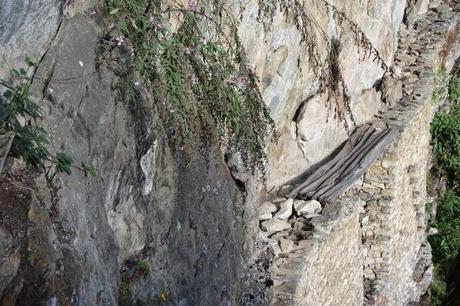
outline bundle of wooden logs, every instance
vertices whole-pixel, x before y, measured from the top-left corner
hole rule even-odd
[[[394,128],[386,126],[384,127],[377,127],[370,123],[366,123],[357,128],[352,134],[349,139],[325,159],[316,164],[298,177],[292,180],[281,188],[281,194],[289,198],[308,199],[312,199],[317,200],[322,203],[330,203],[336,201],[345,191],[349,187],[359,179],[370,166],[374,162],[378,159],[398,135],[398,131]]]

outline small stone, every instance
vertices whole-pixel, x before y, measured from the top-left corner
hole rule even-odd
[[[304,201],[300,200],[296,200],[294,203],[294,208],[298,215],[315,215],[321,212],[322,208],[321,204],[317,201],[316,200]]]
[[[273,213],[265,212],[261,212],[259,215],[259,220],[262,221],[270,219],[273,217],[272,214]]]
[[[281,231],[286,230],[291,228],[291,225],[285,221],[277,219],[269,219],[271,220],[267,220],[261,223],[261,228],[265,231],[271,233],[276,233]]]
[[[274,211],[275,213],[277,209],[276,205],[273,204],[269,202],[265,202],[260,206],[258,210],[259,212],[259,220],[261,220],[261,221],[270,219],[273,217],[272,214]]]
[[[303,216],[307,219],[312,219],[312,218],[321,216],[321,214],[307,214]]]
[[[291,231],[291,229],[287,230],[284,230],[276,233],[271,236],[271,238],[276,239],[284,238],[285,237],[289,235],[290,235]]]
[[[281,248],[277,245],[272,245],[272,247],[271,245],[273,252],[275,256],[278,256],[281,252]]]
[[[427,234],[428,234],[428,236],[434,235],[438,234],[439,231],[437,231],[439,230],[433,227],[430,227],[430,228]]]
[[[288,253],[293,249],[294,245],[294,241],[282,238],[279,241],[279,243],[280,247],[283,252]]]
[[[293,199],[289,199],[280,204],[280,210],[276,213],[274,217],[281,220],[285,220],[289,218],[292,215],[293,211],[293,204],[294,200]]]

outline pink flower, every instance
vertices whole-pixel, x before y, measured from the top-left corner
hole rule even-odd
[[[125,40],[124,36],[122,35],[119,36],[115,38],[115,39],[117,46],[120,46],[124,44]]]
[[[199,0],[189,0],[188,3],[189,10],[193,11],[197,11],[197,1]]]

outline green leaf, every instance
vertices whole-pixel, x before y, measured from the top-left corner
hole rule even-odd
[[[114,8],[116,9],[112,9],[109,14],[112,15],[113,15],[117,14],[120,9],[121,8]]]
[[[6,90],[3,94],[3,95],[5,98],[9,98],[13,96],[13,92],[10,90]]]
[[[87,163],[82,162],[82,167],[84,171],[86,176],[89,176],[87,175],[94,177],[96,176],[96,171],[95,167],[91,164],[85,164]]]
[[[56,168],[58,172],[64,172],[70,175],[71,173],[71,168],[73,161],[70,156],[69,156],[65,153],[61,153],[63,152],[56,154]]]
[[[30,67],[34,67],[37,64],[36,61],[31,58],[32,57],[26,56],[25,60],[26,64]]]

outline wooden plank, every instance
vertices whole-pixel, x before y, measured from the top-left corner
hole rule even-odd
[[[288,192],[287,197],[306,199],[315,199],[326,203],[334,201],[365,172],[372,163],[383,153],[399,134],[398,130],[393,128],[377,129],[370,124],[364,124],[356,129],[355,131],[345,143],[335,151],[335,155],[328,157],[289,182],[289,185],[293,185]]]
[[[348,173],[346,178],[345,178],[326,193],[317,198],[325,203],[330,203],[337,200],[347,188],[351,186],[355,181],[361,177],[368,168],[380,157],[396,138],[399,133],[395,129],[390,129],[389,133],[386,133],[383,139],[376,145],[374,149],[369,152],[360,162],[358,166],[354,168],[352,172]]]
[[[374,128],[368,125],[364,125],[362,129],[357,130],[357,132],[352,134],[352,135],[345,145],[343,150],[340,153],[337,158],[328,163],[324,165],[309,177],[300,185],[293,190],[289,195],[295,196],[299,193],[305,194],[316,189],[317,188],[326,181],[334,177],[343,160],[345,160],[350,153],[351,155],[355,149],[356,151],[356,145],[360,143],[363,139],[367,139],[373,132]]]
[[[363,146],[369,139],[374,137],[375,132],[375,128],[369,128],[361,138],[359,142],[355,144],[355,147],[340,161],[334,165],[322,176],[318,180],[307,186],[298,193],[302,194],[306,194],[310,192],[315,191],[321,188],[322,185],[324,189],[328,185],[333,184],[335,180],[341,173],[346,166],[352,162],[351,158],[361,151]]]

